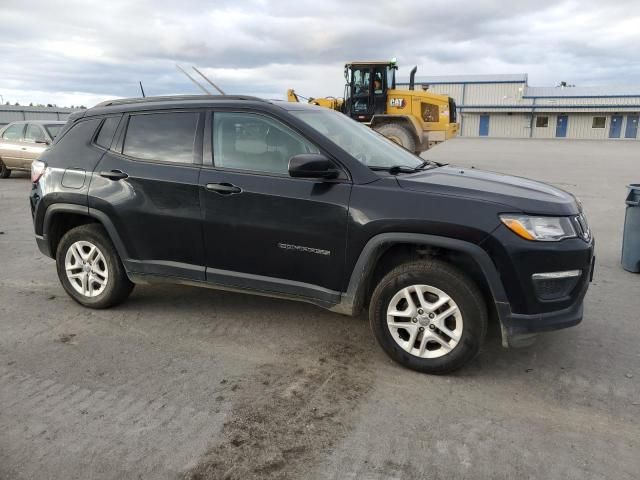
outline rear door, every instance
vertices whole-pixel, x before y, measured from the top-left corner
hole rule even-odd
[[[318,148],[293,129],[271,117],[255,113],[216,111],[205,127],[205,159],[200,179],[207,273],[207,279],[212,282],[328,299],[340,289],[345,256],[348,206],[352,183],[345,179],[332,182],[295,178],[288,176],[288,161],[291,156],[302,153],[319,152]]]
[[[202,129],[204,114],[196,110],[173,110],[135,113],[124,115],[115,138],[94,171],[89,196],[89,206],[105,213],[118,233],[126,251],[124,262],[128,270],[143,274],[166,275],[195,280],[204,280],[204,258],[198,187],[198,178],[201,161]]]
[[[2,139],[0,143],[0,157],[8,168],[21,168],[23,164],[23,141],[25,125],[24,123],[9,125],[2,133]]]
[[[24,136],[23,163],[23,168],[30,168],[31,162],[40,156],[48,146],[49,139],[40,125],[30,123],[27,124]]]

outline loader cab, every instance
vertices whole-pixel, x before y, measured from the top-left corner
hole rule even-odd
[[[360,122],[370,122],[373,116],[377,114],[384,114],[386,110],[387,96],[388,89],[395,89],[395,73],[397,66],[395,62],[353,62],[345,65],[345,76],[346,82],[343,109],[343,113]]]

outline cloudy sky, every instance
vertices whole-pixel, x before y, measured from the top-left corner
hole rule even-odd
[[[579,85],[640,84],[640,11],[637,0],[609,2],[585,0],[576,1],[416,0],[361,1],[357,0],[153,0],[54,1],[0,0],[0,47],[2,54],[0,93],[4,101],[91,105],[108,98],[139,95],[138,81],[142,81],[148,95],[200,92],[174,66],[198,66],[228,93],[247,93],[272,98],[283,98],[288,86],[307,96],[342,95],[343,85],[342,69],[345,61],[360,59],[386,60],[396,56],[400,65],[400,76],[406,76],[414,63],[424,75],[457,74],[528,73],[530,86],[554,85],[563,80]]]

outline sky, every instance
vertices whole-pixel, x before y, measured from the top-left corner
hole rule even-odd
[[[400,77],[406,77],[415,64],[422,75],[528,73],[530,86],[553,86],[562,81],[577,85],[640,85],[640,11],[637,0],[609,2],[586,0],[575,1],[419,0],[366,1],[356,0],[172,0],[30,1],[0,0],[1,101],[90,106],[110,98],[140,96],[138,81],[142,82],[147,95],[201,93],[174,65],[196,66],[228,93],[252,94],[267,98],[284,98],[288,87],[305,96],[343,95],[345,61],[398,59]]]

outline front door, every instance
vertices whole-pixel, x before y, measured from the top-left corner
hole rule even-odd
[[[204,280],[204,259],[198,181],[201,159],[201,143],[204,114],[197,111],[157,112],[126,115],[113,142],[97,139],[98,143],[108,148],[94,171],[89,194],[89,206],[98,209],[107,214],[120,236],[126,250],[125,266],[132,272],[146,274],[169,275],[187,279]],[[112,128],[106,121],[102,128]]]
[[[633,139],[637,138],[638,125],[639,119],[639,114],[631,114],[627,116],[627,120],[625,132],[625,138],[629,139]]]
[[[205,158],[200,177],[201,199],[208,280],[216,283],[308,297],[333,297],[340,288],[345,258],[348,205],[351,187],[348,181],[327,182],[289,177],[288,160],[295,154],[319,152],[318,148],[278,120],[260,114],[218,111],[209,119],[205,131]]]
[[[485,115],[480,115],[479,132],[479,136],[488,136],[489,132],[489,115],[483,114]]]
[[[559,115],[557,118],[556,133],[556,137],[559,138],[565,138],[567,135],[568,120],[568,116],[566,115]]]
[[[612,115],[610,127],[609,138],[620,138],[621,134],[622,126],[622,119],[623,119],[622,115]]]

